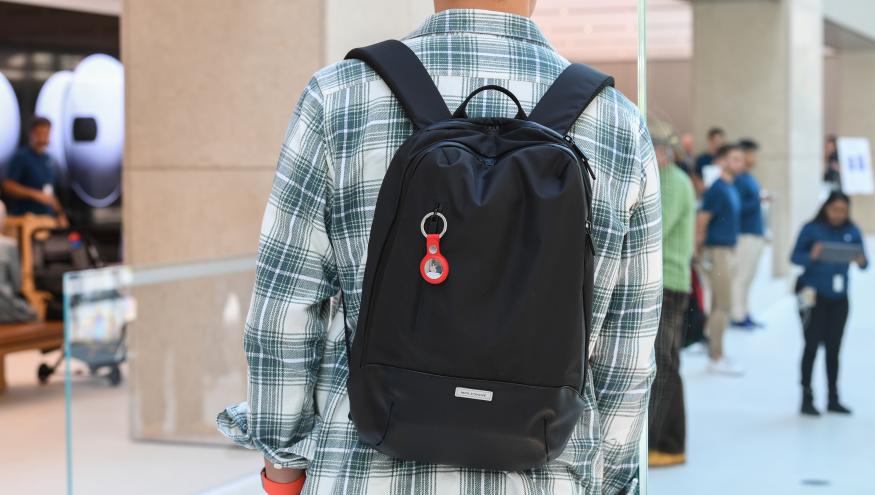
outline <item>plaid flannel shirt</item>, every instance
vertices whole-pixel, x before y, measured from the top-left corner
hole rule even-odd
[[[362,62],[349,60],[330,65],[313,76],[294,111],[283,144],[272,189],[262,223],[254,289],[244,332],[244,345],[249,367],[248,401],[227,408],[218,417],[219,429],[237,444],[260,450],[265,457],[280,466],[308,469],[304,494],[593,494],[636,493],[638,489],[638,445],[654,369],[652,351],[661,305],[661,223],[658,173],[648,132],[635,106],[613,88],[606,89],[582,115],[570,134],[590,159],[595,172],[593,240],[596,248],[593,331],[591,336],[588,380],[584,392],[585,410],[563,454],[549,465],[523,472],[491,472],[392,459],[362,444],[348,416],[347,363],[344,341],[344,323],[354,330],[358,316],[370,228],[381,181],[395,151],[412,132],[412,126],[386,85]],[[568,63],[549,44],[532,20],[514,15],[474,10],[452,10],[434,15],[404,40],[423,62],[452,110],[474,89],[495,83],[513,91],[528,112]],[[470,116],[515,114],[509,99],[497,93],[480,95],[469,106]],[[346,315],[330,302],[341,292],[346,301]]]

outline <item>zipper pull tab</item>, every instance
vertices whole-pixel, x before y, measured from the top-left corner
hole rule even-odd
[[[564,138],[567,143],[572,147],[575,152],[583,161],[584,167],[590,176],[593,181],[595,181],[596,177],[587,157],[579,148],[574,141],[569,135],[565,135]]]

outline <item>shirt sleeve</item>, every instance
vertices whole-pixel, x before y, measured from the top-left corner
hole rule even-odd
[[[24,178],[27,171],[27,166],[26,159],[22,153],[17,152],[10,161],[6,175],[6,179],[8,179],[23,185]]]
[[[816,240],[812,232],[812,229],[810,225],[806,225],[801,230],[791,255],[791,263],[804,267],[807,267],[811,262],[811,249]]]
[[[673,178],[662,183],[662,185],[667,186],[666,190],[662,190],[661,199],[661,208],[663,232],[664,237],[668,237],[671,232],[676,228],[679,220],[683,217],[684,197],[685,191],[678,191],[675,186],[682,182]],[[670,170],[663,173],[671,173]],[[669,165],[671,168],[675,165]]]
[[[244,330],[244,347],[249,373],[248,401],[229,407],[218,415],[218,425],[221,432],[239,445],[260,450],[268,460],[283,467],[305,469],[313,455],[315,445],[310,435],[318,420],[314,404],[316,374],[321,360],[330,306],[330,298],[339,291],[336,265],[327,230],[333,183],[326,160],[322,97],[317,81],[313,79],[306,88],[292,116],[280,154],[273,184],[261,226],[254,287]]]
[[[640,182],[632,189],[638,193],[631,203],[628,229],[623,242],[617,274],[617,282],[612,292],[603,324],[590,357],[590,363],[599,415],[602,440],[601,449],[604,461],[603,494],[610,495],[635,491],[639,472],[639,445],[648,405],[649,391],[655,371],[653,348],[658,326],[662,295],[662,252],[659,174],[650,138],[643,122],[639,122],[636,135],[635,154],[636,167],[640,172]]]
[[[741,200],[741,212],[742,216],[756,213],[760,206],[760,199],[756,187],[750,182],[755,179],[749,178],[745,178],[742,182],[738,184],[738,189]]]
[[[854,227],[854,235],[855,241],[860,245],[863,255],[865,259],[865,263],[858,267],[861,269],[867,269],[869,264],[864,239],[862,233],[856,225]]]
[[[721,210],[721,195],[716,190],[716,184],[710,187],[703,195],[702,201],[701,210],[715,215]]]
[[[683,255],[685,259],[691,260],[694,254],[695,248],[696,210],[696,202],[695,191],[691,181],[685,177],[683,191],[679,191],[679,195],[683,200],[682,213],[678,221],[678,238],[689,240],[682,246],[684,250]]]

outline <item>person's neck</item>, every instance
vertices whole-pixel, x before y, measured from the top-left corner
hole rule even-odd
[[[528,17],[531,15],[529,3],[530,4],[529,0],[434,0],[435,12],[438,13],[452,9],[474,9],[487,10],[512,14]]]
[[[721,178],[725,181],[730,183],[734,182],[735,178],[735,175],[728,171],[724,170],[721,174]]]

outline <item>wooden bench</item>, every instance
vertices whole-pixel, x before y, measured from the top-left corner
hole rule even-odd
[[[3,235],[16,239],[18,243],[21,263],[22,284],[21,293],[30,305],[36,312],[40,319],[45,318],[46,305],[50,296],[46,293],[36,290],[33,276],[32,239],[35,230],[46,228],[53,228],[61,226],[55,217],[44,215],[36,215],[29,213],[22,216],[11,216],[7,217],[2,230]]]
[[[63,346],[63,340],[64,326],[62,321],[54,321],[42,322],[38,321],[29,323],[9,324],[0,324],[0,395],[4,392],[7,386],[5,378],[5,356],[10,353],[31,350],[44,350],[57,348]]]

